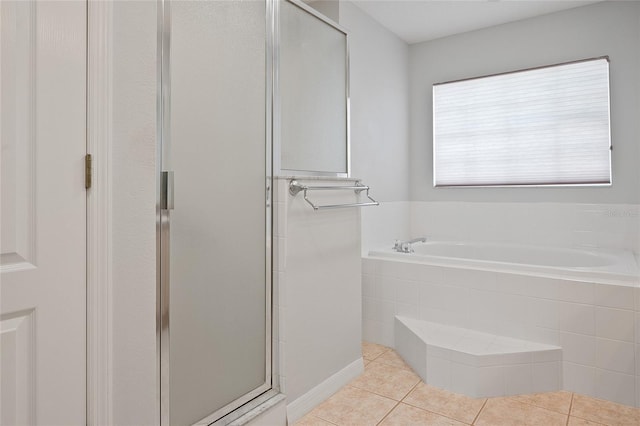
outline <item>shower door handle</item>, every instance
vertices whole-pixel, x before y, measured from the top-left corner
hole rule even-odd
[[[162,171],[161,174],[160,197],[160,208],[164,210],[170,210],[174,209],[174,171]]]

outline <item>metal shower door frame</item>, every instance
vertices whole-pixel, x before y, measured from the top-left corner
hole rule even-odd
[[[168,174],[173,173],[165,169],[163,160],[167,158],[171,126],[170,119],[171,115],[170,52],[171,30],[170,0],[157,0],[158,21],[157,54],[157,141],[156,162],[157,166],[156,183],[156,325],[157,379],[159,384],[158,401],[159,425],[170,426],[170,329],[169,325],[170,311],[170,277],[169,272],[170,250],[170,205],[167,192]],[[272,317],[272,216],[273,168],[273,105],[274,81],[276,74],[274,57],[277,53],[275,45],[277,34],[277,16],[278,0],[264,0],[266,25],[265,42],[265,175],[266,190],[265,223],[265,292],[266,296],[265,341],[265,383],[195,423],[199,425],[226,425],[279,394],[279,385],[275,371],[272,343],[273,330]]]

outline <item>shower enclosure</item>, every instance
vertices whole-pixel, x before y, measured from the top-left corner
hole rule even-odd
[[[158,199],[158,308],[160,408],[161,425],[226,424],[278,394],[277,374],[272,369],[277,334],[272,332],[272,289],[271,198],[273,159],[277,160],[276,170],[307,175],[347,176],[349,172],[348,126],[348,50],[346,31],[299,0],[159,0],[159,95]]]
[[[272,382],[271,359],[271,119],[271,46],[273,11],[273,1],[161,1],[159,7],[159,135],[158,163],[161,167],[158,183],[158,307],[158,316],[162,425],[227,423],[229,413],[239,417],[249,401],[258,404],[276,393],[277,384]]]

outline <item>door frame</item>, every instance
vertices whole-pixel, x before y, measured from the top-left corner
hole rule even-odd
[[[112,389],[113,377],[112,358],[112,292],[113,288],[112,273],[112,196],[112,126],[113,104],[112,88],[113,38],[113,0],[87,0],[87,99],[86,103],[87,153],[92,155],[92,186],[87,191],[87,291],[86,310],[87,350],[86,425],[96,426],[113,424]]]

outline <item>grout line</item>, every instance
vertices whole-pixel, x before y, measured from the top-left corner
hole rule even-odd
[[[571,403],[573,400],[573,393],[572,393],[570,405],[568,413],[563,412],[537,404],[529,400],[522,400],[516,397],[523,396],[528,396],[536,394],[525,394],[500,397],[501,398],[507,399],[518,403],[527,405],[554,413],[565,415],[569,415],[571,408]],[[542,393],[548,393],[547,391]]]
[[[610,424],[601,423],[599,422],[594,420],[588,419],[582,418],[584,417],[574,416],[569,416],[577,419],[584,420],[584,421],[597,426],[613,426]]]
[[[484,403],[480,410],[478,412],[471,424],[474,425],[481,413],[485,407],[487,403],[489,398],[487,398]]]
[[[400,402],[411,407],[424,411],[434,414],[438,416],[447,418],[460,423],[467,424],[460,420],[452,417],[448,415],[438,412],[426,409],[422,407],[418,406],[406,401],[405,400],[410,393],[418,386],[422,383],[424,383],[421,379],[405,396]],[[483,404],[483,408],[486,403],[486,398]],[[471,398],[474,399],[476,398]],[[476,417],[477,419],[477,414]],[[482,409],[478,413],[479,413]]]
[[[421,383],[422,383],[422,380],[418,380],[418,381],[407,393],[403,398],[401,398],[400,402],[403,402],[410,393]]]
[[[386,349],[385,350],[374,357],[367,360],[372,361],[373,361],[391,350],[393,349],[382,345],[377,345],[380,346]],[[363,360],[367,359],[366,357],[365,359],[364,353],[362,354]],[[366,343],[370,343],[372,342],[368,342]]]
[[[404,397],[402,397],[390,411],[376,424],[378,425],[384,421],[402,402],[421,382],[421,380],[417,380],[419,381],[406,393]]]
[[[381,424],[395,409],[396,408],[400,405],[401,401],[397,401],[393,408],[387,412],[383,418],[378,422],[375,424],[377,425]]]
[[[572,391],[571,396],[571,401],[570,403],[568,415],[566,425],[568,426],[571,416],[573,402],[574,396],[575,395]]]
[[[373,390],[364,388],[363,387],[359,387],[350,383],[346,385],[359,390],[368,392],[381,397],[397,402],[399,402],[402,400],[397,400],[388,396],[389,395],[384,395]]]
[[[318,419],[335,426],[338,426],[338,424],[323,418],[316,415],[311,415],[311,417]],[[302,419],[298,420],[299,421]],[[295,426],[295,422],[294,425]]]
[[[391,350],[391,348],[386,348],[385,346],[386,350],[377,355],[375,358],[371,359],[371,361],[374,361],[379,358],[383,355]]]
[[[376,357],[376,359],[369,362],[370,363],[374,363],[377,365],[379,365],[401,371],[407,372],[413,374],[418,378],[421,380],[417,373],[416,373],[411,369],[409,369],[389,364],[379,360]]]
[[[424,409],[424,408],[413,405],[407,402],[401,402],[406,405],[426,412],[431,413],[440,417],[446,418],[458,423],[462,423],[462,424],[471,426],[471,424],[466,423],[461,420],[455,418],[445,414],[435,411]]]

